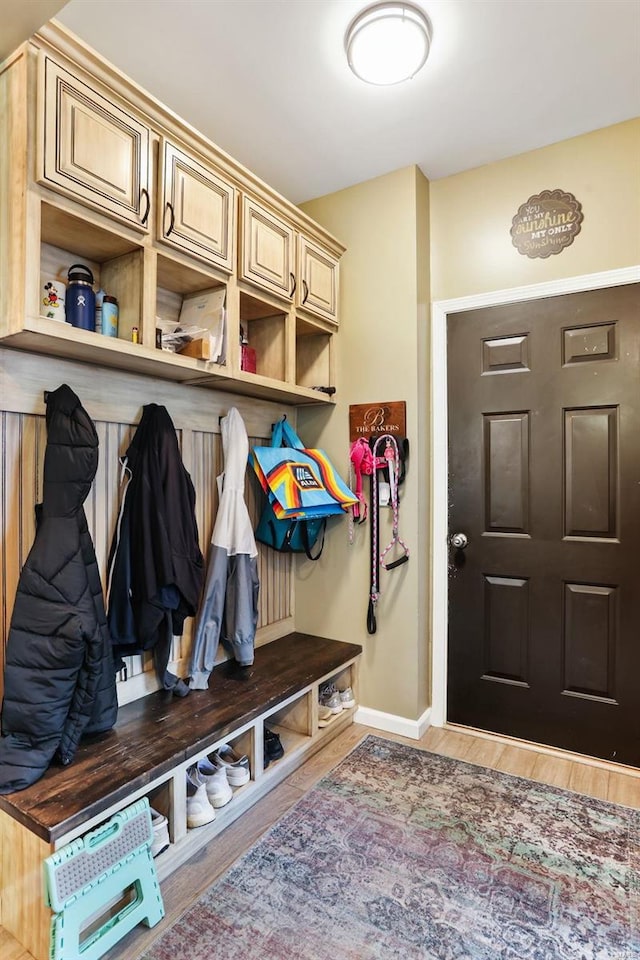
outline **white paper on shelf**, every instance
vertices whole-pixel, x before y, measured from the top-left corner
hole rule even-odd
[[[220,363],[224,362],[225,334],[226,319],[225,302],[226,291],[223,287],[184,297],[179,317],[178,326],[187,328],[193,326],[206,330],[210,338],[210,350],[209,357],[211,361]]]

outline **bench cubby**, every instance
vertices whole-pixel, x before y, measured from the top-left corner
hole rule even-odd
[[[73,764],[65,768],[51,767],[40,781],[25,790],[0,797],[0,887],[2,891],[0,924],[38,960],[48,960],[51,913],[43,901],[43,858],[109,819],[112,815],[143,796],[169,820],[170,846],[154,860],[161,882],[352,721],[356,706],[342,711],[328,727],[317,728],[317,706],[320,687],[329,680],[353,688],[357,699],[359,645],[293,632],[256,649],[254,666],[240,669],[232,660],[215,667],[207,691],[193,691],[182,700],[160,690],[120,708],[115,730],[98,740],[83,742]],[[250,759],[251,777],[226,806],[217,809],[215,819],[204,827],[186,829],[186,776],[188,768],[226,743]],[[263,768],[264,725],[281,736],[285,756]]]

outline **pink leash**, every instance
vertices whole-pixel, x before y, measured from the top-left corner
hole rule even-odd
[[[374,634],[377,629],[375,610],[380,596],[379,583],[379,565],[382,564],[386,570],[392,570],[409,561],[409,549],[399,535],[399,507],[398,486],[400,458],[396,439],[391,435],[385,434],[378,437],[373,446],[372,457],[376,467],[372,473],[372,497],[373,505],[371,531],[371,583],[367,622],[368,634]],[[386,463],[388,467],[393,516],[392,539],[379,556],[378,554],[379,524],[378,467]],[[384,557],[397,546],[401,546],[403,553],[394,560],[384,564]],[[385,440],[384,458],[377,458],[378,445]]]

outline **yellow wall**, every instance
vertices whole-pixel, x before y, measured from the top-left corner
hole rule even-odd
[[[633,120],[429,184],[413,166],[305,204],[304,209],[348,245],[342,265],[341,315],[344,321],[338,340],[337,408],[301,410],[298,423],[305,442],[322,444],[346,473],[348,444],[348,405],[376,400],[406,400],[411,457],[401,508],[401,533],[412,548],[409,565],[382,576],[383,594],[378,610],[378,634],[368,637],[365,624],[369,578],[369,525],[356,529],[356,544],[348,545],[346,523],[338,520],[331,528],[320,563],[299,562],[296,583],[296,628],[363,644],[361,703],[366,706],[416,721],[430,701],[429,582],[429,409],[428,302],[620,268],[640,263],[640,120]],[[525,258],[511,245],[510,223],[519,206],[535,193],[556,187],[574,194],[582,205],[585,222],[571,246],[545,260]]]
[[[300,561],[296,582],[296,628],[362,644],[364,651],[361,673],[361,703],[382,711],[414,719],[421,715],[428,703],[427,552],[428,483],[425,427],[418,420],[426,405],[418,400],[427,362],[426,348],[428,288],[428,183],[413,166],[305,204],[303,209],[339,237],[348,247],[341,266],[341,315],[346,319],[339,335],[336,410],[301,409],[297,421],[304,442],[321,444],[346,475],[349,449],[348,408],[351,403],[406,400],[411,459],[401,503],[400,533],[411,549],[410,562],[392,572],[381,571],[382,596],[377,610],[378,632],[369,637],[366,626],[370,571],[369,548],[369,523],[355,528],[355,543],[349,546],[346,520],[336,520],[330,529],[324,554],[319,562]],[[382,510],[381,540],[390,540],[390,511]]]
[[[432,279],[432,300],[441,300],[625,267],[640,263],[640,119],[635,119],[431,183]],[[584,219],[580,232],[569,247],[545,260],[525,257],[512,245],[510,231],[512,217],[530,196],[556,187],[572,194],[581,202]]]

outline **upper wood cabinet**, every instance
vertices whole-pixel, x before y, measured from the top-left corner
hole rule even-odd
[[[294,228],[249,196],[243,195],[240,234],[240,259],[239,270],[241,278],[294,304],[296,309],[338,325],[338,257]]]
[[[298,239],[298,264],[297,307],[318,316],[333,323],[338,323],[338,262],[337,258],[301,234]]]
[[[240,277],[270,292],[290,301],[294,295],[296,287],[295,266],[295,231],[285,221],[277,217],[247,195],[243,195],[242,204],[240,242],[241,248],[239,268]]]
[[[38,113],[39,125],[37,171],[37,179],[42,183],[146,232],[150,208],[149,185],[149,128],[125,110],[43,54],[40,59],[39,94],[42,106]]]
[[[0,65],[0,199],[0,249],[0,342],[17,348],[214,388],[267,400],[300,403],[334,403],[335,337],[337,327],[338,262],[345,249],[330,233],[136,85],[59,24],[51,21]],[[90,329],[79,329],[46,315],[51,281],[66,283],[70,264],[84,263],[93,273],[95,287],[118,299],[119,313],[118,337],[107,337]],[[225,321],[225,351],[214,355],[207,337],[188,356],[157,348],[162,332],[179,323],[186,297],[208,294]],[[250,350],[240,349],[246,338]]]
[[[203,261],[221,268],[228,273],[233,272],[236,195],[235,188],[194,158],[181,150],[167,140],[162,140],[160,149],[158,239]]]

